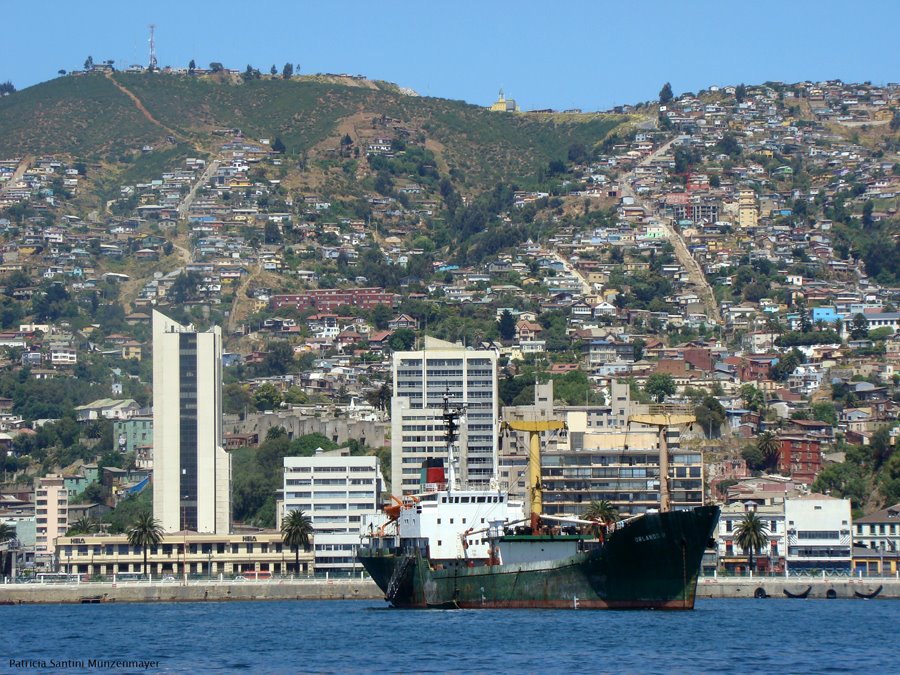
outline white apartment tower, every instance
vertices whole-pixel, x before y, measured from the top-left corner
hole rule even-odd
[[[308,457],[284,457],[284,515],[294,510],[300,510],[310,517],[314,529],[313,544],[315,555],[315,567],[316,571],[347,572],[358,569],[356,550],[360,542],[360,529],[364,518],[371,519],[379,514],[383,481],[378,458],[373,456],[348,456],[345,448]]]
[[[421,351],[394,352],[393,359],[392,438],[392,491],[397,495],[419,492],[422,463],[428,458],[447,458],[443,412],[444,397],[448,397],[451,406],[464,406],[466,411],[459,429],[458,475],[465,486],[473,489],[487,488],[497,473],[498,448],[497,433],[498,425],[497,356],[494,351],[468,349],[461,345],[426,337]]]
[[[219,326],[200,333],[191,326],[182,326],[159,312],[153,311],[153,486],[154,514],[166,532],[186,530],[215,534],[228,534],[231,526],[231,457],[224,451],[222,418],[222,336]]]

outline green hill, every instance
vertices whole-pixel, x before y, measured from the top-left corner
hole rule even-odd
[[[161,143],[171,136],[209,150],[215,146],[214,129],[239,128],[249,137],[281,137],[291,154],[307,152],[341,133],[341,122],[385,116],[439,144],[441,159],[461,171],[475,184],[501,176],[509,178],[526,175],[553,159],[564,159],[570,144],[594,145],[625,118],[602,115],[498,114],[460,101],[403,95],[393,84],[317,78],[243,80],[233,77],[195,77],[186,75],[117,73],[110,78],[100,74],[60,77],[0,99],[0,156],[31,154],[67,154],[84,158],[114,160],[117,154],[146,144]]]

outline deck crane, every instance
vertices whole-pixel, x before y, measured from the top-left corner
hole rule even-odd
[[[668,512],[671,507],[669,480],[669,456],[666,433],[667,429],[671,426],[691,425],[696,419],[691,409],[685,406],[661,405],[651,405],[648,413],[635,414],[628,417],[628,425],[636,423],[657,428],[659,435],[658,445],[659,451],[660,493],[660,512]]]
[[[563,429],[567,428],[565,422],[558,420],[547,420],[537,421],[519,420],[503,422],[501,427],[503,431],[513,430],[514,431],[529,432],[528,479],[528,486],[532,532],[537,532],[539,525],[539,519],[542,509],[541,461],[540,452],[540,434],[544,432]]]

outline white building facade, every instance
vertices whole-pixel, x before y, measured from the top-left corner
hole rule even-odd
[[[379,511],[384,486],[377,456],[341,456],[337,450],[310,457],[284,457],[283,514],[299,509],[310,517],[314,529],[313,540],[316,571],[347,573],[359,568],[356,562],[356,550],[360,541],[360,528],[365,518],[372,519]]]
[[[153,486],[154,514],[166,532],[187,530],[213,534],[228,534],[231,528],[231,457],[224,451],[222,417],[222,336],[219,326],[203,332],[194,331],[193,326],[183,326],[154,310],[153,315]]]
[[[416,493],[420,490],[421,467],[426,459],[435,458],[447,459],[443,406],[446,395],[451,407],[465,406],[465,415],[461,421],[458,440],[459,456],[455,458],[459,465],[458,476],[469,489],[486,489],[497,472],[498,448],[497,434],[498,424],[497,355],[495,351],[467,349],[461,345],[426,337],[423,350],[393,353],[392,441],[392,490],[396,495]]]
[[[850,500],[833,498],[825,495],[812,494],[807,496],[785,499],[785,518],[787,537],[787,562],[788,572],[796,573],[802,570],[829,571],[850,571],[852,551],[852,521]]]

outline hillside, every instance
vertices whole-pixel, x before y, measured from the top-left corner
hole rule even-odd
[[[290,154],[306,153],[336,134],[344,119],[385,116],[413,131],[424,130],[443,155],[439,160],[463,173],[469,183],[480,184],[492,178],[525,176],[554,159],[563,159],[570,144],[594,145],[624,118],[601,115],[498,114],[460,101],[403,95],[394,85],[366,82],[367,86],[312,78],[266,78],[244,82],[239,78],[194,77],[185,75],[116,73],[110,77],[101,74],[61,77],[0,99],[0,156],[10,157],[27,153],[67,154],[84,158],[114,160],[117,152],[172,140],[191,141],[198,150],[214,148],[213,130],[239,127],[247,137],[281,137]]]

